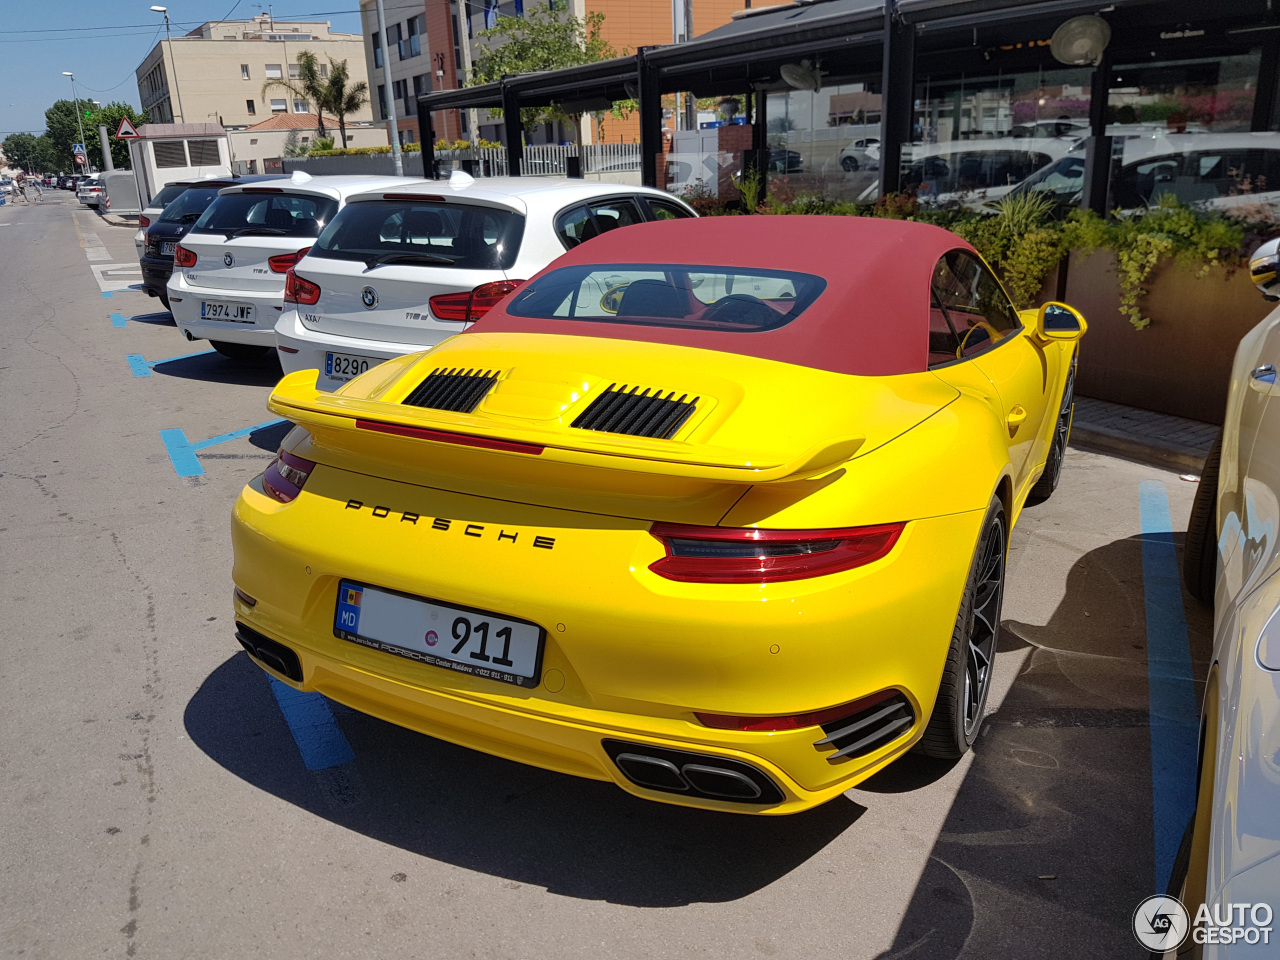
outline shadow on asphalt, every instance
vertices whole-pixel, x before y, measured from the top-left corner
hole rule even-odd
[[[1103,960],[1144,957],[1131,932],[1131,914],[1140,901],[1154,892],[1153,836],[1145,622],[1141,538],[1135,537],[1110,543],[1079,557],[1068,575],[1064,597],[1046,626],[1034,626],[1007,620],[1002,623],[1001,652],[1027,651],[1023,667],[997,713],[989,714],[962,783],[890,949],[877,960],[939,960],[1065,956]],[[1183,597],[1199,696],[1211,651],[1212,615],[1190,597]],[[909,757],[854,790],[876,790],[882,778],[911,780],[912,766],[928,762]]]
[[[357,759],[342,769],[343,787],[332,790],[332,771],[306,772],[264,673],[243,653],[235,654],[208,677],[187,706],[184,726],[195,744],[233,774],[287,802],[377,840],[441,862],[544,888],[558,895],[644,907],[662,907],[740,899],[770,885],[819,852],[856,821],[866,809],[842,797],[813,811],[790,817],[766,818],[704,812],[641,800],[608,783],[581,779],[517,764],[421,735],[331,703],[334,715]]]
[[[128,318],[130,322],[137,322],[157,325],[176,326],[176,323],[171,313],[165,311],[160,312],[141,314]]]
[[[293,426],[293,423],[287,422],[260,429],[249,434],[248,439],[252,445],[273,454],[277,452],[283,439]]]
[[[262,360],[250,362],[234,361],[214,352],[209,352],[155,364],[152,368],[155,373],[177,378],[246,386],[273,387],[283,375],[275,351],[270,351]]]

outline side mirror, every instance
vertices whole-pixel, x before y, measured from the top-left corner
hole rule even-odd
[[[1057,302],[1048,302],[1041,306],[1036,316],[1035,327],[1035,335],[1043,340],[1071,341],[1079,339],[1087,330],[1087,323],[1081,313],[1068,305]]]
[[[1254,284],[1268,301],[1280,300],[1280,239],[1273,239],[1261,245],[1253,254],[1250,260],[1250,275]]]

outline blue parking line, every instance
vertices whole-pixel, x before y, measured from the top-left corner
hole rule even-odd
[[[102,292],[101,295],[104,298],[113,298],[113,292]]]
[[[1195,809],[1199,713],[1196,702],[1187,626],[1184,613],[1177,554],[1173,538],[1167,491],[1163,481],[1147,480],[1140,483],[1143,579],[1146,617],[1155,866],[1155,892],[1165,892],[1184,830]]]
[[[218,444],[246,436],[259,430],[285,423],[285,419],[277,419],[241,429],[205,440],[193,442],[189,440],[182,429],[168,429],[160,431],[160,437],[178,477],[200,476],[205,473],[197,455],[199,451]]]
[[[120,313],[110,313],[110,319],[113,327],[119,328],[123,328],[127,326],[127,319]]]
[[[306,769],[310,771],[322,770],[349,763],[354,759],[354,753],[336,722],[325,698],[321,694],[298,691],[274,678],[270,678],[272,690],[301,755]]]
[[[162,364],[209,354],[217,352],[213,350],[207,350],[176,356],[156,361],[146,361],[142,355],[127,355],[126,358],[134,377],[151,377],[153,368]]]

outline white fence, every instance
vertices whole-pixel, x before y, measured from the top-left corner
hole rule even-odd
[[[532,176],[540,175],[563,176],[567,175],[567,160],[571,157],[581,157],[583,175],[597,175],[602,179],[614,179],[613,174],[639,174],[641,167],[640,144],[609,143],[581,145],[526,145],[523,151],[522,174]],[[505,176],[509,173],[507,150],[502,147],[460,151],[440,150],[435,155],[443,172],[463,168],[464,161],[473,161],[473,176]]]

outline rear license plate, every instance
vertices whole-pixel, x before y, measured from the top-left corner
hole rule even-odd
[[[174,254],[176,245],[176,241],[170,241],[161,243],[161,255],[170,256]]]
[[[201,318],[206,319],[245,323],[254,323],[254,306],[250,304],[242,304],[202,301],[201,312]]]
[[[347,355],[328,352],[326,356],[325,373],[331,379],[347,381],[365,372],[372,366],[376,366],[383,361],[379,358],[373,358],[354,355]]]
[[[339,584],[334,630],[336,637],[428,664],[528,688],[538,687],[545,630],[535,624],[343,580]]]

